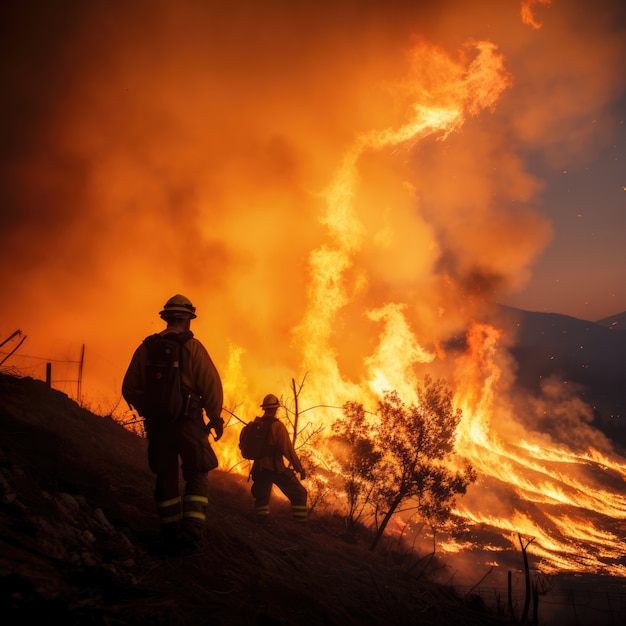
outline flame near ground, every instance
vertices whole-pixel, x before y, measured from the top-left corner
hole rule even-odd
[[[31,29],[31,57],[12,31],[15,65],[4,69],[15,85],[9,111],[17,121],[3,186],[13,210],[2,222],[3,338],[19,326],[30,336],[23,352],[75,361],[81,344],[86,344],[84,396],[105,411],[116,403],[124,370],[138,341],[161,325],[156,313],[171,294],[185,292],[199,309],[193,331],[204,341],[223,375],[227,408],[247,421],[256,414],[261,396],[270,391],[291,402],[290,381],[305,382],[298,403],[315,426],[330,426],[337,408],[350,399],[371,407],[384,389],[395,389],[410,403],[424,374],[448,379],[464,416],[457,445],[482,477],[458,503],[459,516],[500,530],[515,546],[517,532],[535,538],[533,548],[546,567],[623,575],[626,464],[584,419],[587,410],[559,393],[535,399],[534,412],[566,406],[571,438],[556,442],[521,423],[507,347],[514,339],[504,320],[496,320],[489,304],[523,286],[552,232],[540,209],[542,182],[529,173],[524,155],[538,152],[556,167],[574,154],[584,161],[610,123],[600,116],[592,129],[581,121],[607,107],[623,85],[619,63],[625,48],[607,13],[591,10],[586,2],[541,2],[477,2],[470,16],[459,2],[440,2],[436,11],[398,2],[385,9],[366,1],[360,8],[339,2],[322,10],[286,2],[250,3],[243,12],[219,11],[219,3],[192,4],[176,9],[166,2],[49,11],[35,22],[15,9],[10,16]],[[219,451],[225,467],[237,465],[238,421],[231,419]],[[11,360],[24,373],[41,376],[41,360]],[[466,350],[450,350],[449,340],[466,335]],[[72,370],[56,378],[74,379]]]

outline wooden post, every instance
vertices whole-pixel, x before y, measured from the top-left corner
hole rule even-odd
[[[85,348],[85,344],[82,344],[81,359],[80,357],[79,368],[77,390],[77,403],[81,406],[82,396],[82,380],[84,360]]]
[[[46,382],[48,387],[51,388],[52,368],[52,364],[53,363],[49,362],[46,365]]]

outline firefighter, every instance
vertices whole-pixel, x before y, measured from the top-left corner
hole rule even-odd
[[[203,540],[208,500],[208,472],[219,464],[207,436],[212,432],[216,442],[223,434],[224,421],[221,417],[223,394],[221,378],[209,354],[201,342],[194,337],[190,329],[191,320],[197,317],[191,301],[179,293],[168,300],[159,314],[167,326],[157,336],[178,339],[182,346],[180,362],[180,384],[183,410],[171,420],[164,417],[165,409],[155,405],[150,396],[154,394],[148,374],[150,365],[148,337],[135,351],[123,381],[122,394],[129,405],[143,417],[148,441],[148,461],[151,471],[156,475],[155,498],[161,525],[162,538],[168,551],[179,550],[194,551],[200,548]],[[184,490],[182,499],[179,490],[179,462],[184,482]]]
[[[282,422],[276,418],[276,413],[281,404],[275,394],[267,394],[260,406],[264,411],[263,415],[256,419],[261,420],[266,419],[273,420],[269,430],[268,449],[268,455],[254,461],[251,474],[253,482],[251,492],[255,500],[255,513],[258,521],[264,522],[269,517],[269,503],[272,487],[275,484],[291,502],[293,520],[304,525],[307,521],[307,490],[300,482],[296,476],[296,471],[300,476],[301,481],[305,479],[305,471],[294,448],[286,428]],[[293,469],[286,467],[283,458],[288,460]]]

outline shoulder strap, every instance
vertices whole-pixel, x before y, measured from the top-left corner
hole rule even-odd
[[[155,333],[148,336],[142,341],[149,342],[158,339],[168,339],[173,340],[177,342],[182,345],[190,339],[194,337],[193,331],[190,330],[179,333],[173,332],[163,334],[159,333]]]
[[[277,452],[276,446],[270,443],[271,429],[274,423],[280,421],[274,416],[265,416],[261,419],[266,423],[267,430],[266,437],[266,445],[267,455],[271,457],[274,471],[277,471],[277,464],[276,460]]]
[[[181,345],[183,345],[194,336],[192,330],[182,332],[178,333],[166,333],[163,335],[157,335],[162,338],[166,338],[175,341]]]

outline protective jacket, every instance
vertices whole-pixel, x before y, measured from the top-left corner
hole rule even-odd
[[[276,420],[271,424],[269,433],[268,444],[268,449],[271,454],[260,458],[256,463],[259,469],[266,469],[278,472],[283,472],[286,468],[283,458],[284,456],[293,467],[296,472],[301,473],[303,468],[294,448],[286,428],[280,420]],[[257,416],[256,420],[261,420],[267,418]]]
[[[272,486],[276,485],[291,502],[293,520],[299,523],[307,523],[307,490],[297,479],[294,470],[302,476],[303,469],[285,426],[277,419],[271,425],[268,440],[270,455],[262,457],[254,462],[251,475],[253,481],[251,492],[255,500],[255,513],[258,520],[263,521],[269,516],[269,504]],[[293,470],[285,467],[283,458],[287,458],[293,467]],[[264,416],[256,419],[261,420],[269,418]]]

